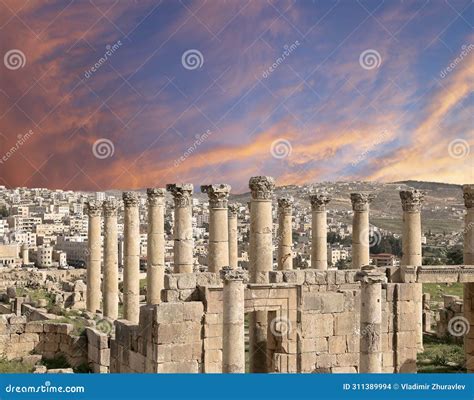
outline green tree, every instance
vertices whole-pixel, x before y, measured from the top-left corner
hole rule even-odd
[[[463,252],[461,247],[456,246],[449,249],[448,249],[446,257],[447,259],[447,264],[450,265],[456,265],[463,264]]]

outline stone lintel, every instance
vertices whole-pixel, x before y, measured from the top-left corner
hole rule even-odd
[[[383,272],[377,267],[370,265],[366,265],[361,268],[361,270],[356,273],[355,277],[355,281],[357,281],[368,284],[381,283],[387,283],[387,279],[385,273]]]
[[[234,269],[229,266],[225,267],[223,267],[220,271],[220,275],[223,280],[226,281],[237,281],[248,282],[248,273],[247,271],[240,268]]]

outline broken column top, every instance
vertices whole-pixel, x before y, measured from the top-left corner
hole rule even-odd
[[[128,191],[127,192],[123,192],[122,196],[124,204],[124,205],[126,208],[131,207],[137,207],[139,204],[139,198],[137,193],[136,192]]]
[[[247,282],[248,280],[248,273],[247,271],[240,268],[235,269],[229,266],[225,266],[227,267],[223,267],[220,271],[220,274],[221,278],[225,281],[240,281]]]
[[[104,216],[117,216],[118,205],[118,201],[114,198],[106,199],[103,203],[103,210]]]
[[[252,199],[261,200],[272,200],[273,191],[275,187],[275,181],[273,177],[265,176],[257,176],[255,177],[251,177],[249,181],[249,187],[251,191]]]
[[[170,192],[173,196],[175,203],[175,207],[187,207],[191,205],[191,200],[194,188],[192,183],[183,183],[179,184],[166,184],[166,190]]]
[[[326,206],[330,201],[331,199],[328,194],[324,193],[314,193],[309,196],[310,202],[311,202],[311,206],[313,211],[324,211],[326,210]]]
[[[201,193],[207,193],[209,198],[209,203],[211,208],[227,208],[228,199],[231,188],[231,186],[227,184],[214,184],[210,185],[201,185]]]
[[[350,195],[353,211],[368,211],[369,209],[369,205],[375,197],[373,194],[364,192],[354,192],[356,193],[351,193]]]
[[[162,188],[148,188],[147,191],[147,200],[149,205],[154,206],[159,205],[163,205],[164,203],[164,198],[166,193],[166,189]]]
[[[357,272],[354,279],[360,282],[369,284],[378,283],[387,283],[387,278],[384,271],[377,267],[372,265],[366,265],[362,266],[361,270]]]
[[[102,202],[97,200],[89,200],[89,201],[85,203],[85,210],[88,216],[101,216]]]
[[[424,200],[425,192],[421,191],[417,189],[411,189],[405,190],[400,191],[400,196],[402,203],[402,207],[403,211],[413,212],[421,210],[421,207]]]
[[[467,208],[472,208],[474,204],[474,185],[472,184],[466,184],[464,185],[463,186],[463,196],[466,209]]]

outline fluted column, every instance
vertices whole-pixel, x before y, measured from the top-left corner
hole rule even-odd
[[[237,217],[238,209],[238,205],[234,204],[228,204],[228,224],[229,246],[229,266],[232,268],[238,268],[238,215]]]
[[[137,193],[133,192],[124,192],[123,197],[125,214],[124,217],[124,261],[123,284],[124,318],[129,321],[137,324],[139,320],[139,261],[140,247],[139,224],[139,199]]]
[[[364,266],[361,271],[357,272],[355,279],[361,282],[361,297],[360,320],[360,356],[359,373],[378,373],[382,372],[382,283],[386,283],[386,276],[374,266]]]
[[[278,241],[278,270],[289,270],[293,269],[292,246],[292,216],[293,198],[288,197],[278,199],[278,233],[277,237]]]
[[[90,200],[86,205],[86,211],[88,215],[88,253],[87,276],[87,288],[86,307],[89,312],[96,313],[100,308],[100,303],[101,295],[100,291],[101,283],[101,208],[102,206],[100,202],[95,200]]]
[[[464,296],[463,307],[464,317],[470,323],[465,325],[470,327],[464,337],[464,347],[467,372],[474,373],[474,283],[465,283],[463,292]],[[466,209],[464,231],[464,265],[474,265],[474,185],[463,185],[463,195]]]
[[[174,214],[175,218],[174,225],[174,271],[177,273],[193,273],[193,250],[194,244],[193,239],[192,216],[192,202],[193,184],[169,184],[165,187],[173,196],[175,205]]]
[[[422,234],[421,221],[421,209],[425,193],[415,189],[400,191],[400,196],[402,204],[403,214],[402,241],[402,253],[401,266],[422,266],[422,249],[421,238]],[[422,292],[422,284],[414,284],[415,296],[414,300],[416,308],[417,322],[417,346],[420,351],[423,349],[423,315]]]
[[[268,272],[273,269],[272,238],[272,198],[275,185],[273,177],[258,176],[250,178],[249,185],[251,190],[250,217],[250,236],[249,263],[250,281],[253,283],[268,283],[269,276]],[[268,321],[267,312],[263,311],[257,311],[250,314],[249,323],[249,338],[250,372],[267,372],[268,368],[267,363],[267,331]]]
[[[244,289],[244,284],[247,280],[247,272],[241,269],[234,269],[230,267],[224,267],[221,271],[221,276],[224,282],[223,291],[223,340],[222,363],[222,373],[245,373],[245,346],[244,323],[245,304]]]
[[[161,188],[147,188],[148,212],[147,245],[147,304],[153,305],[161,303],[161,292],[164,287],[165,261],[165,235],[164,224],[165,202],[165,196],[166,190]]]
[[[110,199],[103,202],[104,224],[104,256],[103,291],[103,304],[104,316],[114,320],[118,318],[118,305],[119,301],[118,292],[118,244],[117,221],[117,214],[118,204],[115,199]]]
[[[201,185],[201,191],[208,194],[209,200],[209,235],[208,258],[208,268],[209,272],[218,272],[223,266],[229,266],[229,246],[228,223],[228,199],[231,188],[228,184],[218,184],[216,185]]]
[[[328,266],[327,253],[327,215],[326,206],[330,199],[328,195],[320,193],[316,194],[310,195],[310,199],[312,211],[312,237],[311,260],[311,268],[321,270],[327,270]]]
[[[369,205],[375,196],[365,193],[350,193],[353,211],[352,242],[352,265],[353,269],[360,269],[363,265],[368,265],[370,261],[369,242]]]

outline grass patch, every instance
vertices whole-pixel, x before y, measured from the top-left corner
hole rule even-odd
[[[417,358],[418,372],[421,373],[456,373],[465,372],[464,359],[465,361],[463,346],[449,341],[449,339],[440,339],[430,335],[425,335],[423,341],[424,351],[418,354]],[[456,365],[451,365],[451,363],[458,364]]]
[[[0,359],[0,373],[28,373],[33,372],[34,368],[33,366],[24,364],[21,361],[17,360],[12,360]]]
[[[52,294],[43,289],[30,289],[19,287],[21,288],[17,288],[17,296],[29,296],[31,300],[32,301],[37,303],[39,299],[45,299],[47,302],[47,306],[48,312],[53,306],[54,302],[54,298]]]
[[[71,367],[67,360],[63,355],[60,355],[56,357],[51,359],[43,359],[41,363],[49,369],[70,368],[72,368]]]
[[[463,294],[463,283],[423,283],[423,293],[429,293],[431,297],[431,301],[443,302],[443,294],[450,295],[454,295],[459,296],[462,300]]]

